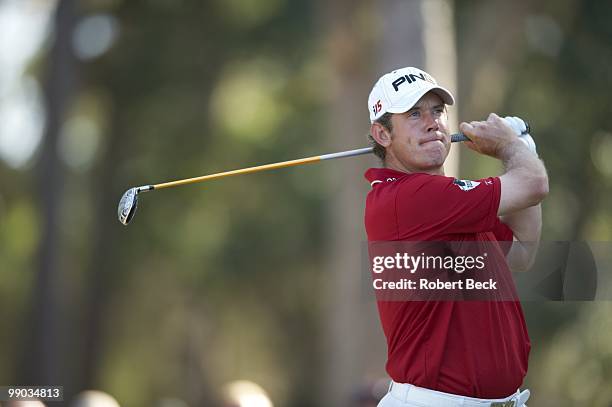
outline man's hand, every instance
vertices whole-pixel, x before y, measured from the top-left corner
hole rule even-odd
[[[492,112],[488,117],[486,121],[473,121],[469,123],[463,122],[460,126],[460,131],[467,136],[471,140],[463,143],[469,148],[480,153],[488,155],[503,160],[508,146],[513,143],[519,140],[514,130],[506,120],[501,118]]]
[[[535,142],[532,137],[529,133],[529,128],[525,121],[518,117],[514,116],[507,116],[502,119],[514,130],[514,131],[521,141],[537,156],[537,151]]]

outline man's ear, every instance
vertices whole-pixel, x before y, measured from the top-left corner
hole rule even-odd
[[[391,135],[389,131],[382,125],[379,123],[375,122],[371,124],[370,133],[375,141],[380,145],[384,147],[388,147],[391,143]]]

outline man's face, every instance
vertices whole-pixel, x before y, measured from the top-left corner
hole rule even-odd
[[[414,107],[405,113],[393,114],[391,118],[392,126],[390,145],[386,149],[387,157],[386,161],[389,166],[403,171],[416,172],[443,173],[443,164],[450,150],[450,138],[448,128],[448,120],[445,105],[440,97],[432,92],[428,92],[418,101]]]

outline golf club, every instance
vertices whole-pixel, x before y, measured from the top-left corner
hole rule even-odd
[[[196,177],[157,184],[140,186],[131,188],[126,191],[121,198],[118,207],[118,219],[123,225],[127,225],[133,218],[138,205],[138,195],[142,192],[146,192],[160,189],[201,182],[224,177],[252,173],[262,171],[306,164],[327,160],[368,154],[373,152],[373,147],[357,149],[328,154],[275,163],[240,169]],[[458,133],[451,135],[451,142],[459,142],[470,140],[465,135]]]

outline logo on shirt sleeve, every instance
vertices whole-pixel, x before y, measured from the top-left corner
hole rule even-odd
[[[464,191],[468,191],[473,189],[480,185],[480,182],[468,180],[464,180],[454,179],[453,184],[457,185],[460,189]]]

